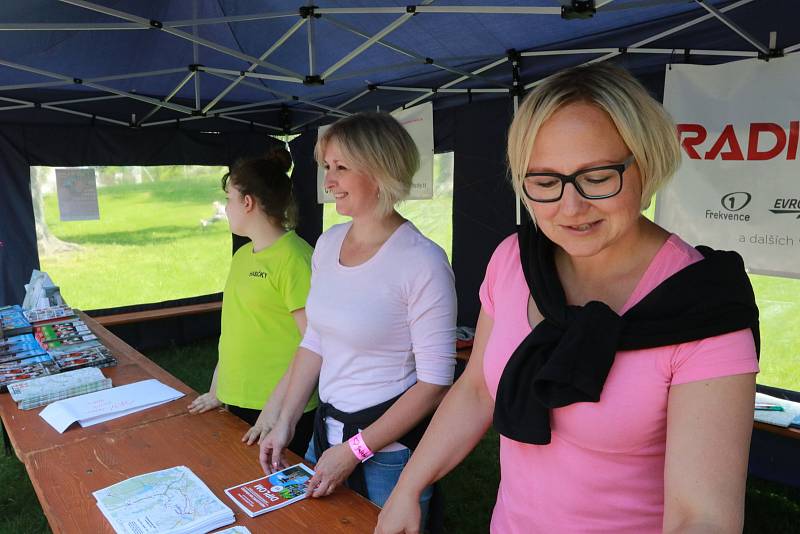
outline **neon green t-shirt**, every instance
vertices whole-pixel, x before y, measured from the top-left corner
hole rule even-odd
[[[287,369],[301,340],[300,332],[291,312],[305,307],[310,285],[312,247],[292,231],[285,234],[269,247],[254,254],[252,242],[240,247],[233,256],[223,295],[221,331],[217,372],[217,396],[223,403],[245,408],[261,409]],[[304,410],[309,411],[318,405],[316,392]]]

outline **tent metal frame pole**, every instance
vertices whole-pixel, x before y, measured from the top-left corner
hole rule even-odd
[[[83,98],[72,99],[53,101],[44,102],[41,104],[55,105],[59,105],[75,103],[80,103],[96,101],[100,101],[116,99],[127,98],[119,95],[106,95],[108,96],[103,96]]]
[[[117,125],[126,127],[130,126],[128,123],[114,119],[109,118],[101,115],[93,114],[62,108],[48,104],[43,104],[40,106],[44,109],[60,112],[102,121]]]
[[[334,81],[379,73],[385,73],[389,71],[403,69],[419,65],[421,61],[409,61],[386,66],[382,66],[365,69],[357,71],[351,71],[329,77],[328,81]],[[469,57],[464,56],[462,57],[454,57],[442,58],[438,61],[456,61],[466,59],[471,60],[470,62],[493,60],[497,56],[492,56],[488,57],[484,56],[477,58],[473,56]]]
[[[76,83],[102,91],[122,96],[126,96],[132,99],[141,101],[156,105],[161,102],[157,99],[119,90],[84,80],[80,80],[77,78],[73,78],[57,73],[3,60],[0,60],[0,65],[57,79],[71,83]],[[183,106],[165,102],[163,106],[184,113],[191,114],[192,110]]]
[[[156,70],[154,71],[145,71],[141,72],[117,75],[113,75],[91,78],[86,81],[92,82],[100,82],[134,78],[138,77],[157,76],[168,74],[173,74],[187,71],[186,70],[186,66],[178,67],[177,68]]]
[[[224,74],[246,78],[253,78],[294,83],[302,83],[302,80],[298,80],[293,78],[282,76],[278,76],[270,74],[259,73],[251,71],[239,71],[235,70],[204,66],[198,66],[197,70],[204,72],[219,74]]]
[[[792,53],[797,51],[800,50],[800,43],[787,47],[784,48],[784,54]]]
[[[267,92],[276,96],[282,97],[288,100],[304,103],[310,106],[316,107],[323,109],[341,116],[349,116],[351,113],[307,99],[272,89],[260,85],[241,81],[242,84]],[[229,80],[233,78],[229,75],[209,71],[208,73],[214,76]]]
[[[409,61],[407,62],[399,63],[387,66],[381,66],[355,71],[351,71],[331,76],[325,81],[336,81],[358,77],[367,76],[378,73],[384,73],[396,70],[405,69],[419,65],[420,61]]]
[[[0,107],[0,112],[5,111],[9,111],[13,110],[31,108],[35,107],[35,104],[30,103],[28,104],[22,104],[3,107]]]
[[[178,124],[189,121],[199,120],[211,118],[215,117],[214,115],[206,116],[196,115],[191,117],[170,119],[141,124],[138,126],[143,127],[160,126],[158,125],[174,124],[172,123]]]
[[[267,108],[247,109],[243,110],[233,111],[224,111],[226,112],[217,111],[215,114],[219,115],[223,113],[228,116],[234,116],[243,115],[252,113],[276,112],[281,110],[281,107],[269,107]]]
[[[16,84],[10,85],[0,86],[0,91],[12,90],[27,89],[35,88],[58,87],[72,84],[74,82],[58,81],[53,81],[49,82],[40,82],[21,84]]]
[[[146,29],[137,24],[131,23],[0,23],[0,31],[99,31],[112,30],[116,31],[123,30],[139,30]]]
[[[286,99],[279,99],[277,100],[271,100],[233,106],[222,108],[217,109],[212,113],[228,113],[241,110],[247,109],[256,108],[260,106],[266,106],[286,103],[290,100]]]
[[[201,108],[200,77],[199,73],[195,72],[194,81],[195,109],[198,110]],[[193,65],[199,64],[199,52],[197,43],[193,42],[192,44],[193,56]],[[193,12],[192,16],[193,20],[196,20],[198,15],[197,4],[197,0],[193,0]],[[196,39],[198,35],[198,24],[192,24],[192,34]]]
[[[640,54],[672,54],[683,51],[690,51],[692,55],[722,56],[741,57],[758,57],[758,52],[754,51],[711,50],[705,49],[669,48],[637,48],[628,48],[625,52]],[[619,52],[619,48],[595,48],[593,49],[575,49],[532,51],[520,53],[522,57],[534,57],[564,55],[597,54],[606,54]]]
[[[0,31],[95,31],[118,30],[143,30],[150,29],[134,22],[126,23],[0,23]],[[285,11],[281,12],[261,13],[199,19],[163,21],[163,27],[172,28],[191,26],[208,25],[235,22],[242,22],[266,20],[280,18],[294,17],[298,16],[298,11]]]
[[[351,61],[384,37],[398,28],[412,18],[414,13],[405,13],[383,28],[377,33],[368,38],[368,39],[322,73],[320,77],[324,80]]]
[[[510,89],[490,88],[441,88],[419,87],[409,87],[382,85],[374,85],[375,89],[394,91],[419,92],[427,92],[458,93],[463,94],[472,93],[509,93]]]
[[[366,89],[351,98],[340,104],[337,107],[341,109],[355,101],[370,93],[371,91],[370,89]]]
[[[240,85],[253,88],[259,91],[268,93],[274,97],[287,101],[292,100],[294,97],[290,94],[275,90],[270,87],[264,85],[253,81],[248,81],[244,78],[240,78],[234,75],[222,74],[223,73],[208,72],[210,75],[230,81],[236,79],[240,80]]]
[[[749,43],[763,54],[768,56],[770,52],[768,48],[742,28],[714,6],[703,0],[696,0],[694,1],[711,14],[722,23]]]
[[[503,57],[498,59],[473,71],[469,74],[479,74],[488,70],[490,70],[508,61],[508,56]],[[436,93],[432,91],[415,98],[397,109],[408,108],[422,101]],[[462,76],[442,85],[437,90],[447,89],[472,77],[473,76]]]
[[[277,50],[281,46],[297,31],[306,23],[306,19],[301,19],[293,25],[259,57],[259,60],[264,60]],[[232,82],[202,109],[202,113],[207,113],[245,78],[241,77]],[[252,63],[245,71],[252,72],[258,67],[258,63]]]
[[[267,20],[281,18],[297,17],[299,12],[295,11],[268,12],[243,15],[238,15],[219,17],[191,20],[180,20],[166,21],[163,23],[164,27],[174,28],[187,26],[200,25],[206,25],[236,22],[246,22]]]
[[[639,48],[658,40],[713,18],[712,14],[706,14],[659,33],[639,41],[626,48],[627,52],[631,54],[631,49]],[[609,53],[581,64],[586,65],[607,60],[622,54],[622,49]],[[723,8],[722,7],[721,12],[727,12],[750,3],[755,0],[740,0]],[[524,90],[528,90],[547,80],[551,76],[547,76],[538,80],[529,83],[524,86]]]
[[[113,75],[88,79],[89,82],[96,82],[152,76],[185,72],[186,67],[159,70],[157,71],[150,71],[133,73],[121,75]],[[0,86],[0,91],[33,88],[62,86],[74,84],[73,80],[65,81],[43,82]]]
[[[321,14],[378,14],[423,13],[458,14],[493,14],[536,15],[561,15],[561,7],[530,7],[508,6],[430,6],[422,4],[412,5],[404,7],[369,7],[363,8],[359,7],[345,8],[319,8],[314,11]]]
[[[472,78],[487,84],[503,87],[508,87],[504,84],[488,78],[477,76],[467,71],[444,65],[431,58],[427,57],[384,40],[378,40],[376,43],[396,52],[418,60],[421,64],[427,64],[433,67],[450,72],[468,78]],[[368,34],[344,22],[329,16],[326,16],[322,19],[363,38],[369,38]]]
[[[219,117],[227,120],[246,124],[251,125],[259,126],[266,129],[274,131],[282,132],[285,131],[281,128],[266,124],[258,122],[241,119],[235,117],[231,117],[224,114],[220,114]]]
[[[337,107],[341,109],[370,93],[374,90],[369,88],[362,91],[356,95],[341,103]],[[295,133],[306,126],[316,121],[321,120],[330,115],[329,113],[322,113],[321,116],[316,117],[306,121],[292,128],[292,133]],[[312,111],[306,110],[296,110],[302,112],[310,112]]]
[[[136,100],[154,105],[161,105],[169,109],[190,115],[194,112],[192,109],[185,106],[176,104],[158,99],[124,91],[91,82],[84,82],[83,85],[114,94],[127,97]]]
[[[10,102],[15,104],[24,105],[35,105],[34,103],[29,101],[17,99],[9,97],[0,97],[0,101],[1,100],[5,102]]]
[[[315,41],[314,28],[314,17],[308,17],[307,26],[307,40],[308,50],[309,76],[314,76],[315,72],[316,62]]]
[[[188,73],[186,77],[163,99],[163,103],[169,102],[187,83],[193,79],[197,79],[199,72],[193,71]],[[163,106],[163,104],[158,104],[152,109],[141,119],[137,121],[137,125],[140,125],[160,110]]]
[[[174,28],[166,27],[159,23],[128,13],[96,4],[85,0],[58,0],[61,2],[85,9],[101,13],[137,23],[147,28],[155,28],[174,36],[212,49],[222,53],[250,63],[256,63],[260,66],[273,70],[282,74],[302,81],[303,77],[298,73],[280,66],[260,60],[254,57],[203,38],[194,38],[191,34]]]
[[[291,130],[292,133],[296,133],[298,132],[305,127],[317,121],[321,120],[326,116],[323,116],[319,117],[315,117],[299,124],[293,127]]]

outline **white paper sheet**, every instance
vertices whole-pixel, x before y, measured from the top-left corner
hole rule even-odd
[[[77,421],[83,426],[88,426],[133,413],[171,401],[184,396],[181,392],[162,383],[155,379],[150,379],[63,400],[50,404],[40,412],[40,416],[61,434],[73,423]]]

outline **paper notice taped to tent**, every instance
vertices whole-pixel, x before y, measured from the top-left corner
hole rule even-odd
[[[100,218],[95,173],[95,169],[74,168],[70,169],[56,169],[57,194],[61,221],[97,220]]]

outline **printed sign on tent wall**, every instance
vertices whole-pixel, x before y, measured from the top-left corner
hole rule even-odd
[[[416,144],[420,154],[420,168],[413,178],[410,193],[407,199],[429,199],[433,197],[433,160],[434,152],[432,103],[428,102],[424,104],[396,112],[392,114],[406,129]],[[334,203],[334,198],[324,190],[324,168],[318,166],[317,186],[319,203]],[[318,129],[318,137],[322,135],[329,126],[323,126]]]
[[[70,169],[55,169],[58,201],[61,221],[99,220],[99,210],[95,173],[95,169],[87,169],[74,168]]]
[[[666,72],[664,102],[678,126],[683,156],[682,166],[671,182],[657,195],[656,222],[694,244],[706,244],[714,248],[739,251],[750,272],[800,278],[800,162],[797,157],[800,131],[800,53],[785,57],[772,59],[768,62],[753,59],[713,66],[675,65]]]

